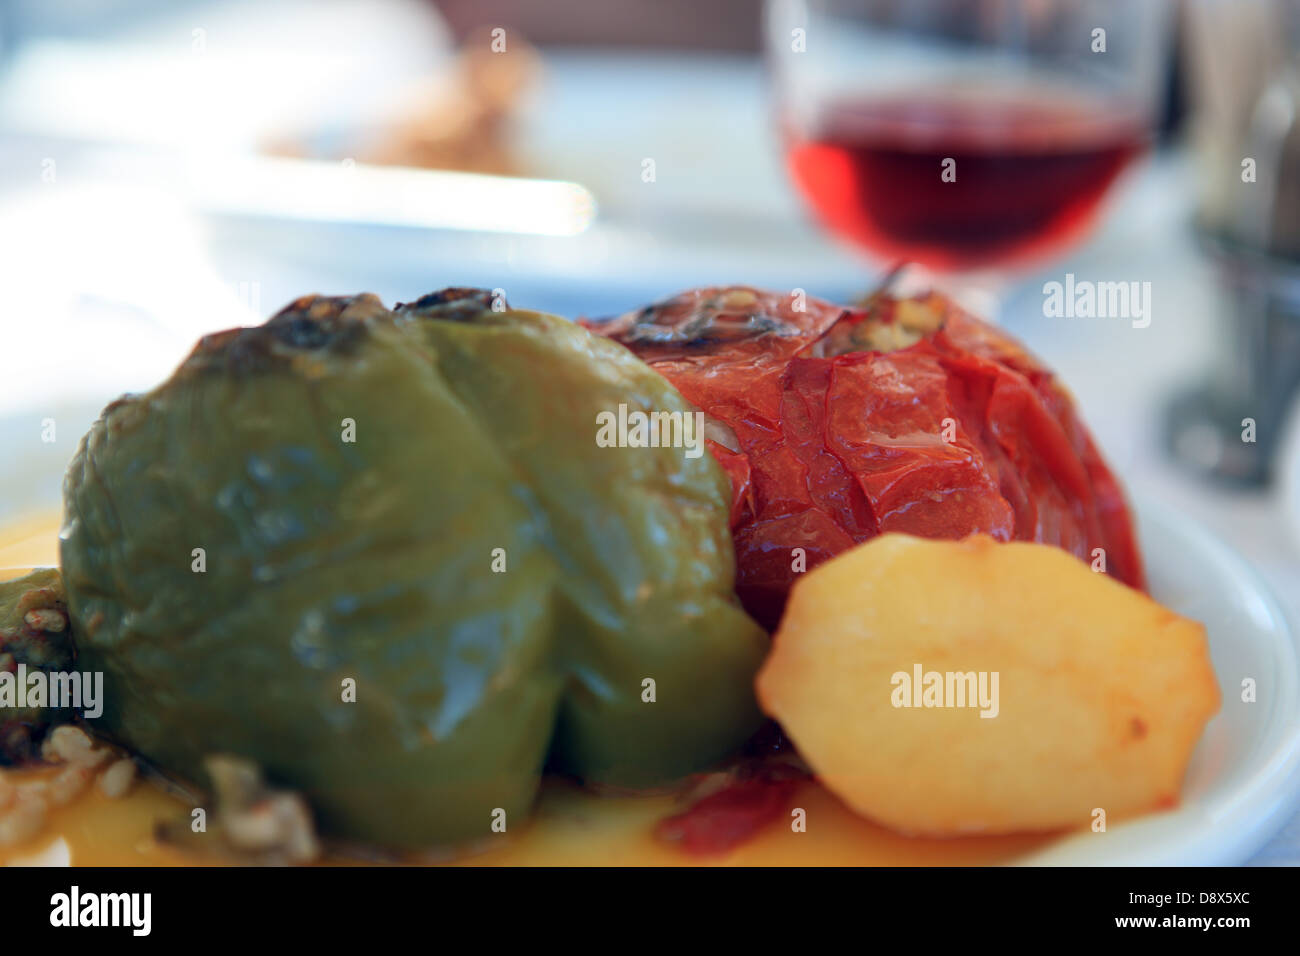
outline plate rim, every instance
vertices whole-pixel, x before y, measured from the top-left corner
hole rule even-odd
[[[1194,517],[1189,517],[1168,504],[1143,496],[1134,496],[1140,542],[1152,532],[1184,542],[1249,588],[1251,597],[1271,621],[1275,639],[1268,647],[1280,655],[1276,707],[1258,739],[1266,748],[1253,759],[1240,786],[1212,799],[1190,802],[1171,812],[1147,815],[1110,827],[1108,833],[1124,835],[1119,847],[1103,849],[1087,843],[1091,833],[1072,834],[1046,848],[1032,852],[1011,862],[1017,866],[1185,866],[1240,865],[1251,859],[1300,809],[1300,632],[1294,619],[1259,572],[1234,548]]]

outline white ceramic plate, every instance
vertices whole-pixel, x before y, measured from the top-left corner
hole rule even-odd
[[[1300,662],[1296,630],[1266,586],[1243,559],[1185,515],[1151,503],[1139,503],[1140,538],[1153,596],[1174,610],[1205,624],[1223,699],[1220,713],[1211,721],[1192,759],[1179,809],[1109,826],[1107,834],[1081,833],[1019,860],[1024,865],[1230,865],[1246,861],[1291,817],[1300,801]],[[1255,680],[1255,702],[1242,701],[1244,680]]]
[[[1245,862],[1291,817],[1300,801],[1300,659],[1295,628],[1257,574],[1229,548],[1182,513],[1151,503],[1139,504],[1140,538],[1153,595],[1167,606],[1206,625],[1223,699],[1221,711],[1209,725],[1191,763],[1179,809],[1109,826],[1106,834],[1083,832],[1018,860],[1023,865],[1227,865]],[[58,507],[58,479],[75,443],[60,434],[61,450],[13,458],[0,471],[0,503],[7,504],[4,524],[13,521],[15,509]],[[18,420],[0,421],[0,436],[26,435],[39,425],[28,415]],[[94,413],[72,408],[60,418],[70,426],[68,438]],[[1242,682],[1248,678],[1256,682],[1256,701],[1242,701]]]

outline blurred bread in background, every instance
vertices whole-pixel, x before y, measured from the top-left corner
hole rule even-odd
[[[541,58],[520,34],[505,37],[505,49],[494,49],[490,30],[476,32],[462,47],[449,74],[432,78],[411,90],[404,117],[370,148],[358,151],[357,160],[370,163],[470,171],[504,175],[526,174],[526,162],[519,154],[512,132],[515,115],[529,90],[541,80]]]

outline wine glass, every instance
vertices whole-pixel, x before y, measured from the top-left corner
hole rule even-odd
[[[1112,183],[1149,144],[1164,88],[1168,4],[1163,0],[767,0],[765,32],[782,142],[790,175],[814,214],[832,232],[884,263],[915,262],[959,286],[987,287],[989,277],[1032,266],[1063,252],[1089,234]]]

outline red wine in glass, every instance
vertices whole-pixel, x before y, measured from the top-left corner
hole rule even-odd
[[[1135,116],[1109,102],[1016,93],[926,94],[828,101],[804,135],[787,132],[787,157],[792,175],[820,219],[835,232],[890,260],[907,259],[941,271],[1022,264],[1041,259],[1073,243],[1090,229],[1106,191],[1126,165],[1146,147],[1147,131]],[[943,181],[944,168],[950,169],[954,181]]]

